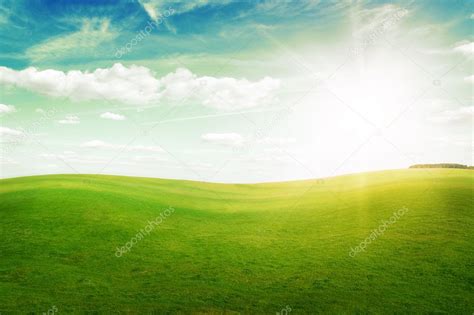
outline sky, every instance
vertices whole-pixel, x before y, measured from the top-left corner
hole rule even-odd
[[[169,178],[231,183],[247,183],[318,178],[350,173],[409,167],[413,164],[447,162],[473,165],[474,2],[465,0],[435,1],[259,1],[194,0],[184,1],[133,0],[115,1],[46,1],[0,0],[0,143],[1,147],[0,176],[4,178],[44,174],[109,174]]]

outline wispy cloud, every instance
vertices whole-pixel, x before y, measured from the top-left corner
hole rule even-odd
[[[203,141],[214,144],[235,147],[241,147],[244,145],[260,145],[283,146],[297,142],[296,139],[287,137],[286,138],[280,137],[267,137],[247,138],[237,133],[208,133],[202,135],[201,138]]]
[[[0,104],[0,114],[11,113],[16,111],[15,107],[12,105]]]
[[[386,4],[386,5],[373,8],[365,8],[354,12],[352,17],[355,24],[355,28],[352,35],[357,39],[366,39],[370,37],[375,37],[378,35],[386,36],[389,31],[394,31],[398,29],[398,24],[402,18],[410,13],[407,9],[394,4]]]
[[[154,152],[164,152],[164,151],[161,147],[157,146],[132,145],[131,146],[112,144],[99,140],[92,140],[81,144],[81,147],[85,148],[98,149],[110,149],[117,150],[122,149],[126,151],[133,151]]]
[[[205,6],[212,2],[208,0],[188,1],[173,1],[151,0],[140,0],[138,1],[141,5],[150,18],[156,21],[163,12],[172,8],[179,14],[191,11],[198,8]],[[229,3],[231,0],[224,0],[219,2],[222,4]]]
[[[64,57],[83,57],[84,55],[93,53],[96,48],[115,39],[119,35],[109,30],[110,20],[106,19],[84,19],[82,23],[81,29],[75,32],[57,37],[48,39],[43,42],[33,46],[26,50],[25,56],[35,63],[43,61],[47,59],[52,59]]]
[[[446,110],[436,114],[429,118],[430,121],[437,123],[444,123],[461,122],[465,121],[470,123],[474,117],[474,106],[467,106],[465,107],[461,107],[457,109],[451,110]]]
[[[237,133],[209,133],[201,135],[201,138],[203,141],[208,142],[214,144],[233,147],[237,147],[242,146],[244,142],[244,139],[241,135]]]
[[[178,118],[170,119],[159,121],[155,121],[144,123],[144,125],[152,125],[168,123],[174,122],[178,122],[194,120],[225,117],[232,116],[237,116],[245,114],[257,113],[274,112],[282,109],[275,108],[271,108],[273,109],[267,109],[248,111],[231,112],[207,115],[203,115],[187,117]]]
[[[67,115],[64,119],[58,120],[58,123],[63,124],[79,124],[80,122],[80,118],[78,116],[72,115]]]

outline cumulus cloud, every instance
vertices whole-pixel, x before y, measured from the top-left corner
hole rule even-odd
[[[80,122],[80,118],[78,116],[72,115],[67,115],[64,119],[57,121],[61,124],[79,124]]]
[[[201,135],[201,138],[203,141],[208,142],[214,144],[226,146],[237,147],[242,146],[244,142],[244,139],[240,134],[236,133],[209,133]]]
[[[443,123],[460,122],[467,121],[471,122],[474,117],[474,106],[466,106],[468,107],[463,107],[453,110],[446,110],[439,113],[429,118],[430,121],[437,123]]]
[[[6,127],[4,127],[0,126],[0,136],[19,136],[23,134],[23,132],[18,130],[13,129]]]
[[[267,105],[276,101],[276,93],[280,85],[280,80],[269,77],[256,81],[226,77],[219,78],[207,76],[199,77],[187,69],[181,68],[159,79],[155,78],[150,69],[140,66],[133,65],[128,67],[116,62],[111,68],[99,68],[92,72],[73,70],[66,72],[51,69],[39,70],[33,67],[18,71],[5,67],[0,67],[0,84],[12,85],[32,91],[54,97],[67,97],[73,100],[102,100],[117,101],[130,104],[144,104],[152,102],[166,102],[178,105],[184,100],[200,103],[204,106],[226,110],[245,108]]]
[[[464,41],[457,44],[454,49],[455,52],[459,52],[464,54],[469,55],[474,53],[474,42],[473,42]]]
[[[16,111],[15,107],[12,105],[0,104],[0,114],[2,114],[14,112]]]
[[[0,156],[9,152],[16,146],[21,144],[26,140],[28,135],[26,134],[24,130],[19,130],[6,127],[0,126]]]
[[[85,148],[102,149],[111,149],[115,150],[118,149],[122,149],[126,151],[151,152],[164,152],[164,151],[161,147],[157,146],[148,146],[138,145],[128,146],[122,145],[112,144],[99,140],[92,140],[81,144],[81,147]]]
[[[280,86],[280,81],[269,77],[265,77],[259,81],[253,82],[243,79],[238,79],[226,77],[220,78],[205,76],[199,77],[188,70],[183,68],[179,68],[173,73],[167,75],[160,80],[164,88],[161,94],[164,98],[177,101],[185,98],[189,98],[200,103],[205,106],[226,110],[242,108],[248,108],[270,104],[276,100],[275,93]]]
[[[105,112],[100,115],[101,118],[107,119],[120,121],[121,120],[125,120],[125,116],[120,114],[117,114],[109,112]]]
[[[73,70],[66,72],[50,69],[41,71],[33,67],[18,71],[5,67],[0,67],[0,84],[8,84],[13,85],[46,95],[57,97],[68,97],[74,100],[103,100],[120,101],[126,103],[146,103],[156,98],[160,84],[158,80],[154,78],[151,72],[148,68],[139,66],[131,66],[128,68],[118,63],[109,68],[105,69],[99,68],[92,72]]]

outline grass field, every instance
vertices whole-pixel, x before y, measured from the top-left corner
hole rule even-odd
[[[46,312],[54,306],[60,314],[89,311],[140,314],[148,312],[165,313],[227,313],[277,314],[288,306],[293,314],[334,313],[338,314],[393,313],[433,313],[472,314],[474,310],[474,172],[470,170],[444,169],[409,169],[342,176],[320,180],[251,185],[231,185],[131,177],[82,175],[56,175],[0,180],[0,310],[2,314],[34,312]],[[396,211],[405,207],[406,212],[367,245],[364,251],[351,256],[351,248],[355,248]],[[136,239],[132,248],[118,257],[117,248],[123,246],[161,214],[163,220],[148,234]],[[175,209],[163,216],[168,207]]]

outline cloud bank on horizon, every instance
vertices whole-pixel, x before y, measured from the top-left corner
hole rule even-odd
[[[280,81],[267,77],[255,82],[251,82],[245,79],[237,79],[225,77],[219,78],[204,76],[199,78],[187,69],[181,68],[159,79],[155,78],[150,70],[146,67],[133,65],[128,68],[120,63],[115,63],[111,68],[105,69],[98,68],[91,72],[85,72],[74,70],[66,72],[50,69],[42,71],[32,67],[19,71],[4,67],[0,67],[0,84],[10,85],[53,97],[66,97],[74,101],[95,100],[105,100],[138,105],[154,102],[159,103],[165,99],[178,101],[188,96],[194,98],[203,105],[217,108],[232,109],[261,106],[271,101],[273,92],[278,89]]]
[[[85,1],[64,2],[4,0],[0,2],[0,34],[3,44],[0,59],[1,177],[54,173],[105,173],[233,182],[252,182],[312,178],[352,172],[405,167],[415,163],[448,162],[472,164],[473,81],[472,60],[474,53],[473,23],[474,5],[471,1],[244,1],[164,1],[152,0],[103,2],[92,5]]]

